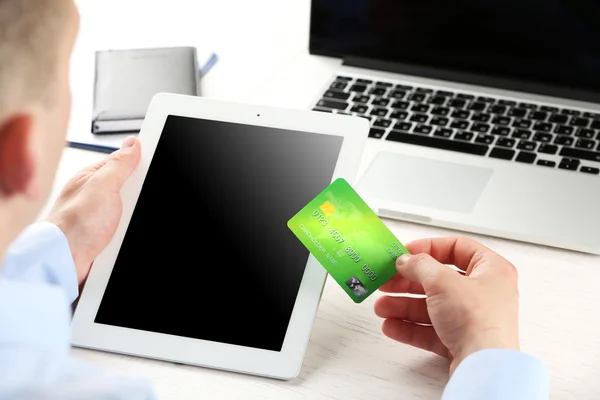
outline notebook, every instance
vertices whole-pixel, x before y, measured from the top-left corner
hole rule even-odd
[[[93,99],[93,107],[90,132],[86,135],[80,135],[75,139],[68,142],[68,146],[106,152],[111,152],[118,148],[124,136],[139,133],[148,107],[153,96],[158,93],[171,93],[197,96],[201,95],[200,84],[201,75],[216,62],[216,55],[212,52],[201,64],[195,47],[171,47],[167,48],[156,48],[96,51],[95,55]]]

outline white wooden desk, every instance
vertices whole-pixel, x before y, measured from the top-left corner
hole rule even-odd
[[[250,2],[242,0],[183,0],[157,1],[83,0],[79,3],[82,16],[82,38],[74,59],[73,84],[74,103],[71,129],[89,129],[92,73],[92,53],[97,48],[174,45],[178,44],[209,45],[219,54],[220,60],[203,81],[203,95],[212,97],[302,108],[339,62],[307,55],[309,0],[261,0]],[[353,304],[332,280],[326,286],[302,371],[296,381],[284,382],[93,351],[73,349],[74,355],[122,373],[140,375],[152,381],[162,400],[232,399],[438,399],[447,380],[447,362],[439,357],[388,340],[380,332],[381,321],[374,315],[372,306],[377,294],[359,306]],[[513,261],[520,271],[522,350],[541,358],[549,367],[552,380],[552,399],[599,399],[600,393],[600,257],[486,237],[471,235]],[[79,169],[105,155],[66,148],[58,174],[53,198],[67,179]],[[393,221],[385,221],[404,243],[419,238],[457,234],[447,230]]]

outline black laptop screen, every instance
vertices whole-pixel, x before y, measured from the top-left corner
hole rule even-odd
[[[354,56],[498,77],[529,81],[541,84],[553,84],[581,90],[600,91],[600,2],[595,0],[352,0],[313,0],[311,14],[310,53],[340,57]]]

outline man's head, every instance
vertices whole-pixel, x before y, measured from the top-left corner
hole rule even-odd
[[[78,28],[78,14],[73,0],[0,0],[0,254],[21,230],[35,218],[46,201],[52,187],[54,177],[64,146],[70,111],[69,67],[71,54]]]

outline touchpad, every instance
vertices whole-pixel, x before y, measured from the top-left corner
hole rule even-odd
[[[390,153],[381,153],[375,159],[357,185],[357,191],[366,196],[379,198],[387,200],[457,212],[471,212],[493,173],[492,169],[465,165],[449,162]]]

